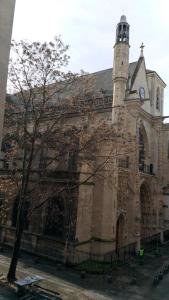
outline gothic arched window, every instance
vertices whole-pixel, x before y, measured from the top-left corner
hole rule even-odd
[[[29,228],[29,222],[30,222],[28,213],[30,208],[30,201],[26,200],[25,200],[24,204],[23,215],[23,226],[24,230],[28,230]],[[14,203],[13,204],[12,214],[11,221],[12,221],[11,223],[12,227],[16,227],[17,223],[18,210],[19,206],[20,196],[18,195],[15,199]]]
[[[45,224],[44,233],[50,236],[54,236],[62,239],[64,236],[64,213],[65,213],[64,200],[61,196],[59,197],[58,198],[57,196],[50,199],[49,199],[47,208],[46,213],[46,220]]]
[[[12,217],[11,219],[12,223],[12,227],[16,227],[17,219],[18,206],[19,202],[19,199],[20,198],[16,197],[14,203],[13,202]]]
[[[145,150],[144,137],[140,129],[139,130],[139,168],[142,172],[144,168],[145,153]]]
[[[143,172],[144,172],[144,165],[146,164],[148,157],[149,150],[147,134],[143,125],[141,124],[140,128],[139,129],[139,170]]]
[[[0,190],[0,205],[1,207],[4,202],[5,200],[5,192]]]
[[[156,91],[156,109],[160,110],[160,91],[159,86]]]
[[[1,190],[0,191],[0,213],[1,217],[3,216],[1,214],[3,214],[3,207],[5,200],[5,192]]]

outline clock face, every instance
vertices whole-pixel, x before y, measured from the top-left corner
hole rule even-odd
[[[144,99],[145,97],[145,92],[144,87],[140,87],[139,89],[139,93],[140,99]]]

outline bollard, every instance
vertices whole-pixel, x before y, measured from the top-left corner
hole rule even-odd
[[[61,271],[62,267],[62,266],[59,262],[57,265],[57,270]]]
[[[20,297],[24,297],[26,293],[26,291],[24,287],[18,287],[17,290],[17,295],[20,299]]]
[[[108,283],[112,283],[112,275],[108,275],[107,277],[107,281]]]
[[[34,259],[34,263],[37,264],[41,261],[40,260],[39,257],[35,257]]]
[[[167,274],[168,272],[168,266],[164,266],[163,270],[163,274]]]
[[[160,271],[158,275],[158,276],[161,281],[163,277],[163,273]]]
[[[80,274],[80,275],[83,280],[86,276],[86,271],[84,270],[82,270]]]
[[[137,280],[134,276],[130,282],[130,285],[136,285],[137,284]]]
[[[158,275],[156,275],[155,277],[154,275],[153,284],[154,286],[158,285],[158,284],[160,280]]]

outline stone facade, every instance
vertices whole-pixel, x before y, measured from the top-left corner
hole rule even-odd
[[[154,237],[160,238],[163,242],[163,234],[168,230],[169,212],[169,177],[168,173],[169,161],[169,125],[163,123],[163,98],[165,83],[155,71],[146,69],[142,44],[139,60],[129,64],[129,26],[124,15],[117,27],[117,34],[114,49],[114,63],[113,68],[95,73],[97,89],[102,89],[104,96],[95,100],[96,119],[104,121],[105,128],[113,128],[116,138],[111,142],[105,139],[93,153],[94,159],[80,157],[75,181],[80,183],[74,195],[68,196],[74,199],[74,206],[69,202],[66,215],[66,221],[60,220],[60,227],[66,224],[65,233],[70,230],[70,223],[73,224],[72,239],[68,241],[65,234],[62,238],[50,234],[50,230],[44,232],[44,225],[49,211],[43,207],[38,215],[33,216],[23,238],[23,248],[35,252],[54,257],[64,256],[66,243],[69,242],[69,248],[85,252],[103,255],[112,251],[116,251],[125,246],[132,244],[137,251],[141,244],[145,246],[147,241]],[[14,229],[11,219],[13,206],[11,204],[7,223],[1,227],[1,240],[6,243],[12,244]],[[54,183],[50,183],[50,178],[46,178],[46,189],[53,184],[61,185],[61,175],[63,184],[71,184],[72,174],[65,178],[58,172]],[[86,119],[77,114],[65,120],[66,124],[81,125]],[[104,159],[112,152],[107,164],[97,172],[97,176],[90,176],[99,165],[104,163]],[[1,191],[5,191],[5,184],[1,184]],[[58,202],[57,210],[62,208],[61,202]],[[16,192],[12,198],[16,198]],[[8,200],[8,194],[5,199]],[[66,199],[66,195],[62,198]]]

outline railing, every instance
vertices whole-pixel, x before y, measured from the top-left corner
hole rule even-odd
[[[143,163],[139,165],[139,170],[140,172],[152,175],[154,175],[153,168],[153,164],[149,164],[149,165]]]
[[[78,266],[78,265],[92,273],[93,271],[94,273],[96,268],[97,270],[101,267],[101,264],[103,264],[101,270],[102,268],[104,272],[104,264],[108,265],[111,267],[119,262],[124,263],[131,261],[135,256],[136,254],[136,250],[135,252],[136,247],[136,243],[131,243],[133,244],[130,244],[112,251],[105,254],[99,254],[88,252],[86,252],[75,249],[70,253],[69,258],[69,262],[71,265]]]
[[[168,242],[169,240],[169,230],[165,230],[164,233],[164,242]]]
[[[148,251],[150,251],[156,249],[158,245],[159,246],[160,244],[160,233],[144,238],[140,240],[141,244],[143,247],[144,248]]]

